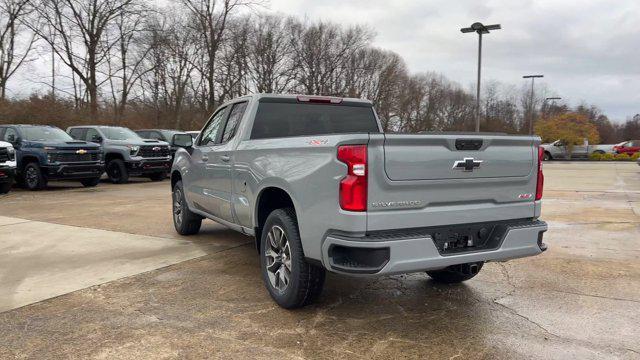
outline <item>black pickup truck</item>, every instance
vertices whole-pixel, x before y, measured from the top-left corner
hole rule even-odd
[[[104,170],[104,163],[101,149],[99,145],[84,141],[77,141],[62,130],[56,127],[43,125],[0,125],[0,140],[11,143],[15,149],[17,164],[17,178],[27,188],[31,190],[39,190],[45,188],[49,180],[75,180],[80,181],[84,187],[92,187],[97,185]]]

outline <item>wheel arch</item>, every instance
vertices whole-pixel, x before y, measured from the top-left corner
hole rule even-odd
[[[171,189],[173,189],[177,182],[182,180],[182,176],[179,170],[175,170],[175,168],[171,173]]]
[[[124,157],[122,154],[114,152],[110,152],[106,154],[105,155],[105,163],[109,163],[110,161],[115,159],[119,159],[124,161]]]
[[[254,211],[254,229],[256,250],[260,252],[260,246],[262,230],[268,216],[274,210],[281,208],[292,207],[297,218],[297,211],[294,200],[290,193],[278,186],[267,186],[260,190],[256,199],[256,205]]]

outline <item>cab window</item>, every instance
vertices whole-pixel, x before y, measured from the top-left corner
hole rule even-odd
[[[101,139],[102,138],[100,134],[96,129],[90,128],[91,129],[87,129],[87,131],[85,135],[85,141],[94,142],[99,142]]]
[[[235,134],[239,123],[242,118],[248,103],[246,102],[242,102],[234,104],[227,121],[225,127],[221,142],[225,143],[231,139]]]
[[[8,142],[13,144],[17,141],[18,135],[16,130],[12,128],[6,128],[6,130],[3,136],[3,141]]]
[[[226,107],[217,111],[210,120],[204,129],[200,138],[199,145],[202,146],[212,145],[219,142],[218,140],[221,129],[226,112]]]

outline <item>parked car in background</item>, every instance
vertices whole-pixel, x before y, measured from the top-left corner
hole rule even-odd
[[[583,145],[574,145],[571,154],[569,154],[567,146],[560,140],[556,140],[555,142],[548,144],[542,144],[541,146],[544,150],[544,160],[546,161],[556,159],[587,159],[592,153],[602,154],[609,153],[613,154],[615,145],[611,144],[590,145],[587,139],[585,139]]]
[[[186,148],[177,151],[171,174],[174,226],[179,234],[188,235],[198,233],[203,218],[209,218],[242,233],[255,236],[263,281],[272,298],[282,307],[295,308],[312,302],[322,291],[326,270],[347,275],[374,276],[424,271],[437,282],[456,283],[472,279],[487,261],[499,261],[541,254],[547,248],[541,239],[548,226],[540,220],[543,181],[540,137],[497,134],[384,134],[371,102],[365,100],[329,97],[260,94],[235,99],[224,104],[212,115],[195,143],[186,135],[176,135],[176,144]]]
[[[176,150],[179,148],[173,145],[173,139],[174,135],[179,134],[185,134],[185,132],[180,131],[176,130],[156,129],[143,129],[134,131],[141,137],[145,139],[160,140],[168,143],[171,147],[171,157],[173,160]]]
[[[15,150],[11,143],[0,141],[0,194],[4,194],[9,192],[13,184],[16,173],[16,161]]]
[[[638,152],[640,152],[640,140],[631,140],[619,144],[615,146],[614,147],[614,151],[618,154],[627,154],[631,156]]]
[[[0,140],[11,143],[16,150],[17,170],[17,177],[29,190],[39,190],[45,188],[50,180],[78,180],[86,187],[92,187],[97,185],[104,170],[104,164],[101,150],[99,145],[90,142],[75,140],[62,130],[56,127],[43,125],[0,125]]]
[[[102,145],[106,167],[106,171],[110,181],[117,184],[127,183],[130,176],[148,177],[153,181],[161,181],[165,179],[171,166],[171,154],[169,144],[163,141],[142,139],[138,134],[125,127],[88,125],[69,127],[66,131],[76,139],[81,139]]]

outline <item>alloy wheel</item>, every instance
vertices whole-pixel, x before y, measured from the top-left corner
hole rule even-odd
[[[26,171],[26,181],[29,188],[33,188],[37,186],[38,180],[38,175],[37,170],[33,167],[29,167]]]
[[[176,223],[179,227],[182,223],[183,218],[182,207],[182,194],[180,189],[176,188],[174,191],[173,212],[175,224]]]
[[[119,167],[115,164],[112,163],[109,167],[109,175],[111,179],[116,180],[116,181],[120,179],[121,176]]]
[[[287,289],[290,281],[291,271],[291,254],[289,242],[283,229],[279,225],[274,225],[269,231],[267,235],[267,241],[265,253],[267,274],[270,282],[273,288],[283,292]]]

